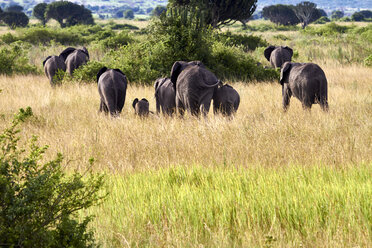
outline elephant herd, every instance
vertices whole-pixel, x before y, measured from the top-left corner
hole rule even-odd
[[[240,102],[239,93],[231,86],[220,81],[213,72],[207,69],[201,61],[176,61],[171,68],[170,78],[159,78],[154,82],[156,106],[156,113],[171,116],[178,112],[182,117],[186,111],[195,116],[203,115],[205,117],[208,113],[213,99],[213,113],[231,117],[238,109]],[[318,65],[311,63],[292,63],[293,50],[288,47],[278,46],[280,47],[270,46],[264,50],[264,55],[274,68],[281,68],[280,79],[282,89],[283,109],[287,110],[292,95],[300,100],[304,109],[310,109],[313,104],[319,104],[324,111],[328,111],[327,92],[327,80],[323,71]],[[119,69],[110,69],[103,67],[97,72],[97,82],[100,99],[99,111],[115,117],[119,116],[124,106],[128,81],[124,73]],[[72,74],[73,70],[86,63],[89,59],[89,54],[86,48],[78,49],[68,47],[58,56],[48,56],[43,62],[45,73],[53,87],[55,76],[59,70]],[[148,100],[143,97],[140,101],[137,97],[133,102],[134,113],[145,118],[150,113]]]

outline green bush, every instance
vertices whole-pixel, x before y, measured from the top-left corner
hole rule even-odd
[[[372,54],[370,54],[364,61],[364,65],[370,67],[372,67]]]
[[[29,64],[29,60],[26,53],[25,48],[23,48],[18,44],[14,44],[11,46],[4,46],[0,48],[0,74],[12,75],[13,73],[22,74],[36,74],[37,72],[37,68],[33,65]]]
[[[321,17],[317,20],[314,22],[312,23],[317,24],[325,24],[331,21],[330,20],[328,17],[324,16]]]
[[[6,128],[0,135],[0,242],[1,246],[10,247],[96,247],[92,231],[88,230],[87,226],[93,217],[87,216],[79,223],[77,216],[78,211],[99,203],[105,197],[100,190],[103,184],[103,176],[90,174],[83,176],[76,172],[67,175],[63,170],[62,164],[63,158],[61,154],[57,154],[56,159],[43,163],[43,156],[49,146],[39,147],[36,143],[36,137],[32,138],[28,150],[19,145],[19,131],[15,128],[33,114],[29,106],[26,110],[20,109],[19,113],[15,116],[10,127]]]
[[[73,72],[73,80],[75,81],[87,83],[92,83],[96,82],[96,76],[98,72],[104,65],[103,63],[95,61],[88,61],[87,64],[81,66]],[[67,76],[66,80],[72,80],[72,78],[68,77]]]
[[[223,33],[218,33],[216,36],[216,40],[221,42],[228,46],[237,46],[241,47],[244,51],[255,50],[257,47],[268,46],[268,43],[260,37],[256,36],[250,35],[232,34],[231,32],[227,32]]]
[[[128,45],[130,43],[134,41],[134,39],[130,36],[128,32],[124,31],[121,31],[121,32],[112,36],[108,37],[104,39],[100,39],[98,43],[103,49],[117,49],[121,47],[122,46]]]
[[[325,36],[329,36],[334,35],[347,33],[350,28],[351,30],[351,27],[339,25],[334,22],[331,22],[331,23],[317,27],[307,27],[303,30],[300,32],[304,32],[312,35]]]
[[[255,32],[254,31],[262,32],[273,31],[295,31],[300,30],[299,26],[293,25],[286,25],[288,26],[281,25],[277,25],[273,23],[259,23],[261,24],[249,25],[243,26],[243,30]]]

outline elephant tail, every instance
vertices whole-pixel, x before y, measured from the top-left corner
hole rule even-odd
[[[222,84],[221,80],[217,80],[216,83],[210,85],[203,82],[202,86],[206,88],[213,88],[221,84]]]

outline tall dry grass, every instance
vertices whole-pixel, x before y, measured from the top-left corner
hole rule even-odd
[[[208,120],[192,118],[165,118],[154,115],[144,120],[134,116],[131,104],[135,97],[146,97],[150,102],[150,109],[156,110],[152,87],[129,86],[123,113],[120,118],[114,120],[98,113],[99,97],[96,85],[66,85],[52,89],[44,76],[28,76],[0,77],[0,112],[3,116],[0,124],[2,128],[20,107],[31,106],[35,114],[34,118],[26,124],[22,134],[28,137],[34,134],[38,136],[41,144],[47,144],[51,146],[49,153],[54,154],[60,150],[68,160],[87,160],[91,157],[97,158],[96,168],[100,170],[108,170],[114,173],[180,165],[200,164],[206,166],[217,166],[221,165],[242,167],[257,166],[277,167],[292,164],[310,165],[323,164],[336,167],[346,165],[372,162],[372,98],[371,69],[355,66],[323,66],[329,82],[329,113],[324,113],[315,104],[310,112],[303,111],[298,99],[293,98],[288,112],[284,114],[281,108],[281,87],[278,83],[234,84],[241,96],[241,104],[235,119],[230,121],[210,113]]]

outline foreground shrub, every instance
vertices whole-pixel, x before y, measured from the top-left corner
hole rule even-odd
[[[27,56],[27,53],[24,48],[17,44],[15,44],[11,46],[4,46],[0,48],[0,74],[12,75],[13,73],[24,74],[33,74],[37,73],[37,69],[36,66],[29,64],[29,60]]]
[[[227,32],[223,33],[220,33],[216,35],[217,42],[218,41],[222,41],[225,45],[230,46],[238,46],[240,47],[246,52],[250,50],[255,50],[257,47],[268,46],[268,43],[260,37],[256,36],[250,35],[232,34],[231,32]]]
[[[303,32],[313,35],[324,36],[334,35],[347,33],[347,32],[350,28],[350,27],[339,25],[333,22],[330,23],[325,25],[321,25],[320,27],[307,27]]]
[[[81,66],[73,72],[74,81],[89,83],[95,83],[96,81],[97,72],[103,67],[104,67],[104,64],[100,62],[94,61],[88,61],[87,64]],[[66,77],[67,80],[72,80],[72,78],[70,77]]]
[[[370,54],[364,61],[364,65],[370,67],[372,67],[372,54]]]
[[[47,162],[41,162],[48,146],[40,147],[36,144],[36,137],[32,138],[28,153],[27,155],[25,149],[19,146],[19,139],[17,126],[32,114],[31,107],[25,110],[21,109],[14,118],[11,126],[3,131],[0,136],[0,245],[7,247],[94,247],[95,243],[92,232],[87,230],[87,226],[92,217],[86,217],[80,223],[76,218],[77,211],[87,208],[100,202],[104,197],[99,193],[103,183],[103,177],[90,174],[84,179],[82,175],[76,172],[66,176],[62,169],[62,155],[58,153],[54,160]]]

